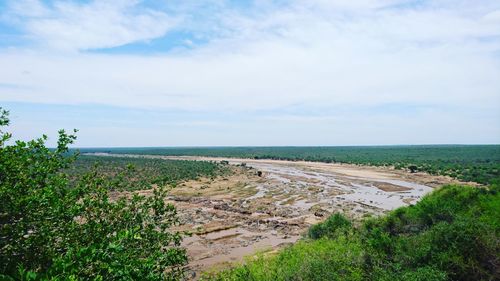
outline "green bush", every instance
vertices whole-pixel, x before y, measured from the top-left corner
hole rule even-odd
[[[402,268],[414,270],[430,266],[446,274],[451,280],[491,280],[498,269],[498,255],[500,248],[498,233],[498,218],[500,214],[499,196],[494,187],[489,189],[460,186],[446,186],[426,196],[415,206],[400,208],[381,218],[369,220],[364,223],[361,232],[365,246],[365,256],[368,266],[380,267],[387,271],[401,273]]]
[[[328,218],[324,222],[314,225],[310,228],[308,232],[308,236],[312,239],[318,239],[324,237],[334,238],[338,231],[343,231],[348,230],[351,226],[351,222],[340,213],[335,213]]]
[[[418,268],[416,270],[408,269],[405,270],[403,269],[397,272],[391,271],[385,270],[387,269],[377,268],[373,269],[373,273],[371,278],[367,278],[368,280],[389,281],[443,281],[448,280],[446,273],[434,267],[430,266]]]
[[[57,148],[52,150],[45,147],[46,136],[29,142],[17,141],[9,146],[10,134],[0,130],[0,279],[45,280],[176,280],[183,276],[183,267],[187,262],[185,250],[180,247],[181,233],[169,231],[169,227],[178,223],[175,209],[173,205],[165,203],[166,192],[164,187],[157,187],[151,196],[147,197],[135,195],[130,198],[109,198],[108,191],[113,184],[96,170],[91,171],[74,179],[71,185],[66,171],[77,155],[67,156],[68,146],[77,138],[60,130]],[[9,124],[8,112],[0,109],[0,128]]]
[[[259,257],[249,260],[246,264],[231,270],[226,271],[213,275],[207,275],[201,279],[220,280],[275,280],[279,281],[294,280],[363,280],[362,261],[362,251],[359,240],[353,238],[348,235],[341,234],[335,239],[323,239],[315,240],[311,242],[299,241],[292,247],[288,247],[275,256],[269,257],[261,255]]]

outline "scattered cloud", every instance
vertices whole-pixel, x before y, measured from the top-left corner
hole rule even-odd
[[[3,46],[0,51],[0,85],[20,85],[16,87],[0,87],[0,101],[82,105],[99,104],[116,107],[204,114],[208,116],[222,112],[248,117],[249,126],[265,127],[268,122],[278,122],[284,128],[300,123],[319,131],[334,125],[337,131],[348,135],[349,120],[360,125],[365,120],[383,120],[364,129],[374,131],[381,125],[401,134],[387,137],[387,143],[408,139],[404,124],[411,124],[422,131],[421,142],[438,140],[453,142],[460,132],[475,130],[476,139],[463,139],[467,142],[496,142],[500,141],[500,60],[500,3],[496,1],[450,1],[367,0],[355,1],[340,0],[254,1],[197,1],[167,2],[111,0],[101,1],[49,1],[24,0],[9,2],[2,14],[3,23],[23,30],[18,36],[28,37],[32,44]],[[400,113],[363,111],[367,108],[383,108],[388,104],[404,104],[409,107],[430,104],[433,110],[413,111],[414,115]],[[208,117],[185,121],[186,116],[178,116],[180,124],[227,124],[225,134],[235,129],[228,120],[213,120]],[[185,36],[180,47],[167,40],[169,32],[180,32]],[[112,53],[115,47],[133,45],[140,53]],[[444,123],[432,122],[433,118],[448,121]],[[284,112],[288,108],[296,108],[296,112]],[[302,144],[315,144],[308,139]],[[437,126],[450,126],[441,130]],[[431,134],[444,134],[440,138]]]
[[[12,1],[8,13],[8,18],[13,22],[21,26],[33,40],[44,47],[54,48],[59,51],[73,51],[116,47],[134,42],[145,41],[160,37],[173,28],[178,20],[176,17],[167,15],[166,13],[147,8],[137,8],[138,1],[105,0],[86,3],[63,1],[55,1],[50,5],[46,5],[42,1],[32,0]]]

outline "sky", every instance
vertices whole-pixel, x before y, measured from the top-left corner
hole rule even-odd
[[[50,146],[55,144],[58,129],[78,129],[77,147],[167,146],[273,146],[302,145],[306,146],[423,144],[500,144],[500,0],[289,0],[211,0],[101,0],[97,1],[23,0],[0,0],[0,107],[10,110],[11,125],[8,129],[16,138],[25,140],[48,134]]]

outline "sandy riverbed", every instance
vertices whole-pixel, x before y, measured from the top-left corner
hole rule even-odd
[[[413,204],[436,187],[454,181],[447,177],[432,176],[421,173],[411,174],[406,172],[382,168],[340,164],[330,164],[311,162],[302,162],[185,156],[181,157],[163,156],[143,156],[149,158],[176,159],[206,161],[229,161],[233,174],[215,179],[203,179],[182,183],[170,192],[169,200],[177,206],[183,224],[179,229],[194,232],[193,236],[185,239],[183,245],[187,248],[190,259],[190,267],[195,273],[212,268],[218,268],[232,262],[242,261],[244,257],[259,251],[270,251],[297,241],[307,230],[310,225],[321,221],[334,212],[341,212],[351,219],[358,220],[366,216],[379,215],[399,207]],[[141,157],[136,155],[114,155],[118,156]],[[258,171],[263,173],[258,177]],[[241,163],[247,164],[242,168]]]

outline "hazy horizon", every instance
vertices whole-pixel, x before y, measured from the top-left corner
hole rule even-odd
[[[268,146],[264,145],[258,146],[232,146],[228,145],[224,146],[206,146],[202,145],[196,146],[131,146],[127,147],[123,146],[120,147],[116,146],[90,147],[72,146],[71,149],[90,149],[88,150],[97,149],[157,149],[196,148],[269,148],[295,148],[293,147],[302,148],[314,148],[318,147],[322,148],[349,147],[411,147],[430,147],[453,146],[500,146],[500,143],[494,143],[490,144],[396,144],[374,145],[328,145],[306,146],[283,145],[279,146]]]

